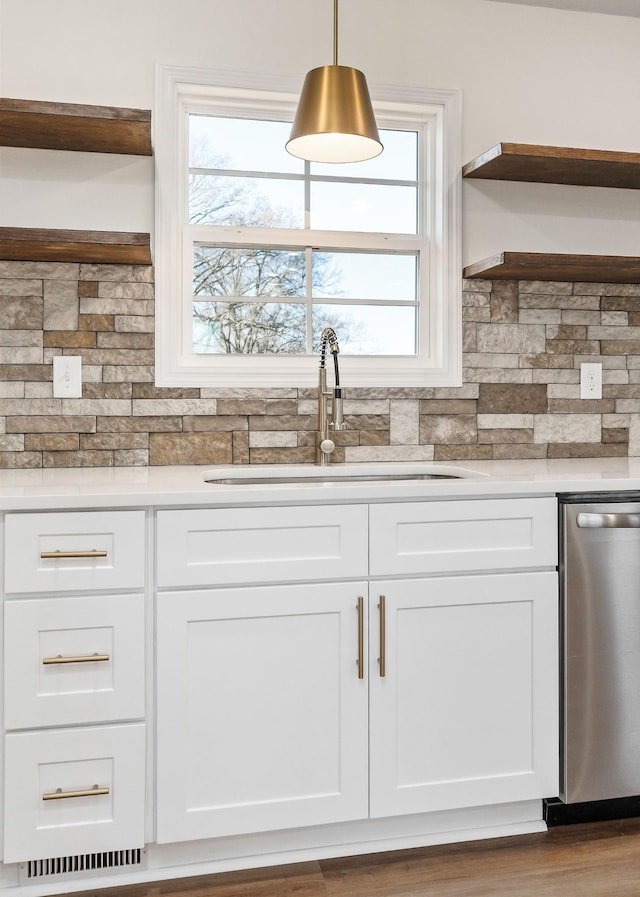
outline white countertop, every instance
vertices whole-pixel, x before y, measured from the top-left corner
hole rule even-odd
[[[203,482],[204,472],[213,471],[220,476],[238,476],[244,470],[260,477],[269,469],[261,465],[246,467],[177,466],[121,468],[69,468],[22,470],[0,470],[0,510],[25,510],[67,508],[199,505],[219,506],[343,502],[395,501],[425,499],[475,498],[512,495],[550,495],[559,492],[590,492],[640,490],[640,458],[606,458],[602,459],[532,460],[406,464],[370,464],[348,465],[349,472],[414,470],[460,468],[473,475],[460,479],[392,481],[388,482],[298,483],[254,485],[214,485]],[[283,464],[278,470],[286,473],[295,468]],[[335,465],[335,471],[348,469],[346,465]]]

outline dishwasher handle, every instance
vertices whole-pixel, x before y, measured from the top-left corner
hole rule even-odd
[[[576,523],[579,528],[640,528],[640,513],[625,513],[621,512],[613,513],[604,513],[582,512],[576,515]]]

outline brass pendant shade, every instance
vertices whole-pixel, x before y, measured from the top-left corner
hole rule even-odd
[[[306,75],[286,150],[292,155],[309,161],[339,163],[362,161],[373,158],[383,151],[364,74],[356,68],[338,65],[338,0],[334,0],[334,41],[333,64],[313,69]]]
[[[311,161],[337,163],[363,161],[379,155],[383,149],[379,136],[365,77],[362,72],[354,68],[338,65],[328,65],[310,70],[305,79],[289,140],[286,145],[287,151],[297,157]]]

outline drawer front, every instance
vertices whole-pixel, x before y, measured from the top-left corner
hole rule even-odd
[[[211,586],[226,584],[348,578],[367,575],[367,507],[362,505],[309,507],[172,510],[158,512],[158,586],[163,587],[188,586]]]
[[[145,662],[144,599],[142,594],[98,597],[66,597],[5,601],[5,728],[12,729],[143,718],[145,707]]]
[[[4,825],[4,862],[9,863],[44,858],[143,847],[145,838],[145,784],[144,771],[145,737],[143,724],[125,725],[9,734],[5,736],[5,819],[11,822]]]
[[[5,590],[9,593],[52,592],[80,590],[138,589],[143,587],[145,570],[145,511],[77,512],[41,514],[7,514],[5,544],[6,550]]]
[[[442,501],[380,505],[371,506],[370,558],[372,575],[460,572],[555,566],[557,562],[557,506],[554,498],[492,499],[472,501]]]

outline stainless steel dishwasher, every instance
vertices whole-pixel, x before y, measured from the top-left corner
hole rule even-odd
[[[623,798],[640,795],[640,493],[619,495],[561,496],[561,541],[562,625],[564,654],[561,799],[568,804]]]

